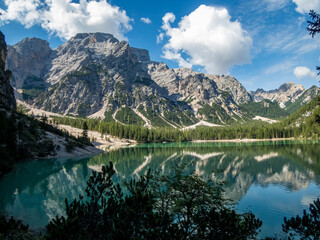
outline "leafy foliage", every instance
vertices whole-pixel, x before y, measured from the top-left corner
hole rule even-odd
[[[27,100],[26,101],[35,99],[37,97],[46,89],[47,85],[47,83],[41,78],[40,78],[33,76],[28,76],[23,83],[22,88],[22,96],[23,100]]]
[[[12,217],[8,219],[8,218],[0,214],[0,239],[8,239],[23,240],[34,239],[34,237],[29,230],[28,226],[23,224],[21,220],[17,220],[13,218]]]
[[[222,123],[217,115],[217,113],[216,109],[212,108],[209,104],[205,104],[203,107],[198,110],[198,114],[200,114],[204,116],[206,120],[213,123],[222,124]]]
[[[318,198],[319,199],[315,200],[313,204],[310,204],[309,208],[310,214],[309,212],[308,214],[306,210],[303,211],[303,216],[301,217],[299,216],[293,217],[289,219],[284,218],[284,223],[282,226],[283,230],[285,233],[289,233],[290,238],[292,238],[298,236],[302,239],[320,239],[320,199]]]
[[[110,111],[105,111],[105,115],[104,113],[105,118],[104,121],[109,122],[114,122],[115,121],[112,116],[113,112],[113,110],[108,110]]]
[[[255,239],[262,222],[255,218],[252,213],[238,214],[228,206],[222,196],[222,183],[211,181],[204,181],[194,173],[188,175],[183,173],[182,168],[177,168],[174,175],[157,177],[150,174],[150,171],[138,180],[133,180],[125,183],[126,188],[114,183],[112,179],[115,173],[112,163],[107,166],[103,166],[101,174],[94,172],[87,183],[86,198],[79,196],[79,200],[75,200],[70,204],[66,200],[66,217],[57,217],[48,224],[46,239],[211,239]]]
[[[87,145],[91,145],[90,140],[90,138],[88,136],[88,126],[86,122],[84,122],[83,125],[82,129],[83,129],[82,137],[77,139],[80,139],[83,144]]]
[[[33,117],[30,117],[20,113],[12,111],[2,111],[0,108],[0,123],[1,127],[0,136],[0,176],[10,171],[16,161],[29,158],[49,156],[48,155],[54,156],[56,153],[57,147],[52,140],[46,136],[46,132],[50,132],[67,139],[67,146],[69,143],[70,151],[76,146],[81,147],[85,145],[91,145],[89,139],[81,137],[77,138],[71,136],[66,132],[62,131],[47,123],[47,117],[42,116],[40,121]]]
[[[143,106],[144,105],[140,105],[138,109],[140,113],[150,120],[152,126],[157,127],[164,127],[169,125],[162,119],[159,116],[160,113],[148,106],[147,105],[145,110]]]
[[[132,124],[143,125],[144,123],[144,122],[141,118],[141,117],[136,114],[132,109],[128,107],[124,107],[119,110],[118,111],[115,117],[116,117],[117,121],[118,119],[121,123],[128,124]]]
[[[40,89],[22,89],[22,96],[23,100],[27,100],[26,101],[35,99],[37,97],[44,91]]]

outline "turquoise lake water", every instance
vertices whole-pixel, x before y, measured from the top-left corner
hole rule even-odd
[[[318,141],[272,141],[268,142],[242,143],[183,143],[149,144],[140,145],[107,152],[90,158],[70,159],[31,160],[18,163],[12,172],[0,179],[0,212],[21,219],[33,229],[44,228],[50,219],[58,215],[64,214],[65,208],[65,198],[71,200],[85,193],[86,182],[93,171],[99,171],[102,165],[113,162],[117,173],[116,180],[135,178],[146,173],[150,168],[164,174],[172,173],[174,168],[178,164],[186,164],[187,171],[195,171],[199,176],[214,178],[225,181],[225,197],[234,201],[239,212],[250,210],[263,221],[261,236],[271,236],[281,232],[281,226],[284,217],[291,217],[302,213],[320,194],[320,145]]]

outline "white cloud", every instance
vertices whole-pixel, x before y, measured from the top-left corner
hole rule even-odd
[[[68,39],[78,33],[83,32],[104,32],[113,34],[116,37],[120,39],[126,39],[124,33],[132,29],[131,20],[126,14],[125,10],[120,10],[118,6],[113,6],[105,0],[80,0],[79,3],[74,3],[70,0],[46,0],[42,1],[38,0],[5,0],[6,10],[1,10],[0,24],[5,24],[11,21],[17,21],[26,27],[30,27],[34,25],[40,25],[51,34],[56,34],[61,38]]]
[[[268,75],[273,74],[275,74],[281,72],[286,72],[290,70],[291,72],[292,67],[297,64],[290,60],[288,60],[280,63],[278,63],[272,66],[267,68],[264,72],[264,73]]]
[[[320,11],[320,0],[293,0],[293,1],[297,6],[296,11],[302,14],[309,13],[310,10],[314,10],[318,12]]]
[[[141,17],[143,18],[139,19],[143,22],[147,24],[151,24],[153,22],[148,18]]]
[[[250,49],[252,44],[252,40],[248,35],[246,31],[242,29],[241,24],[237,21],[232,22],[228,11],[224,8],[219,8],[202,5],[187,16],[183,17],[176,28],[170,26],[175,20],[175,15],[172,13],[167,13],[163,18],[162,31],[158,37],[158,41],[163,39],[164,37],[168,37],[168,41],[163,48],[164,58],[177,61],[180,67],[191,67],[195,65],[204,66],[205,70],[210,73],[227,73],[232,66],[236,64],[242,64],[250,62]]]
[[[165,35],[162,31],[157,37],[157,44],[161,43],[163,40]]]
[[[4,2],[7,7],[6,11],[0,9],[2,15],[0,15],[0,23],[4,24],[15,20],[19,22],[24,22],[24,25],[28,28],[35,24],[38,20],[40,16],[39,13],[38,9],[41,5],[41,2],[38,0],[5,0]]]
[[[289,0],[264,0],[264,3],[267,5],[267,9],[265,10],[271,11],[278,10],[284,8],[289,2]]]
[[[314,80],[317,76],[316,73],[312,72],[309,68],[303,66],[299,66],[294,69],[294,74],[297,78],[301,79],[302,78],[307,78],[305,77],[314,78]]]

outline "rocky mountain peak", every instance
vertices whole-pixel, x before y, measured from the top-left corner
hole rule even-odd
[[[225,92],[229,93],[237,104],[242,104],[247,103],[252,100],[251,96],[240,82],[235,78],[229,75],[218,75],[215,77],[215,81],[217,84],[218,88]]]
[[[261,88],[259,88],[254,92],[258,93],[262,93],[266,91],[265,90]]]
[[[171,69],[164,63],[151,61],[148,50],[131,47],[127,42],[118,40],[110,34],[100,33],[80,33],[50,52],[48,56],[29,64],[28,69],[38,69],[37,73],[25,71],[25,64],[11,64],[18,62],[17,55],[22,59],[26,58],[16,53],[14,45],[8,62],[14,73],[14,77],[20,81],[16,86],[25,95],[32,93],[28,99],[29,103],[37,107],[51,111],[86,116],[101,112],[107,112],[108,119],[117,120],[117,116],[121,116],[123,123],[127,124],[134,115],[137,120],[143,116],[156,125],[176,124],[176,126],[182,126],[194,123],[200,120],[204,120],[222,124],[235,121],[240,121],[246,113],[242,113],[238,105],[252,101],[250,96],[241,83],[231,76],[206,74],[186,68],[176,69]],[[25,52],[28,57],[28,51],[24,50],[20,53]],[[29,89],[20,89],[27,85]]]
[[[52,49],[49,47],[49,43],[45,40],[34,37],[30,37],[32,38],[25,38],[16,44],[14,45],[14,49],[19,53],[26,51],[28,48],[30,53],[33,52],[37,51],[39,52],[45,50],[47,50],[48,51]],[[11,47],[13,47],[12,45]]]
[[[41,78],[43,72],[45,67],[46,61],[52,52],[48,42],[44,40],[37,38],[26,38],[14,45],[9,47],[8,49],[7,68],[11,70],[13,74],[13,78],[12,82],[13,86],[19,89],[23,87],[23,84],[27,76]]]
[[[112,34],[98,32],[94,33],[79,33],[77,34],[68,41],[70,42],[78,40],[83,40],[89,38],[94,42],[104,42],[109,40],[117,42],[119,42],[118,39],[116,39]]]
[[[103,46],[115,44],[119,44],[119,40],[115,38],[112,34],[102,33],[97,32],[99,33],[79,33],[66,42],[66,43],[59,47],[60,48],[69,47],[67,46],[72,46],[76,47],[76,46],[80,47],[100,48],[98,47],[103,48]]]
[[[111,49],[120,44],[119,40],[115,38],[112,34],[100,33],[79,33],[73,37],[65,43],[57,48],[56,51],[63,54],[67,52],[70,49],[74,49],[71,52],[73,55],[75,50],[80,51],[85,51],[90,49],[101,53],[109,54],[110,49]],[[126,45],[126,42],[122,41],[120,45]]]
[[[294,92],[303,91],[305,90],[303,86],[300,84],[296,84],[292,82],[287,82],[289,83],[285,83],[281,85],[278,89],[275,89],[275,91],[290,92]]]
[[[302,96],[308,100],[304,100],[308,102],[311,98],[317,96],[315,95],[316,91],[309,91],[304,88],[301,84],[296,84],[292,82],[282,84],[279,88],[273,90],[267,91],[261,90],[263,89],[258,89],[255,91],[250,92],[251,96],[253,97],[254,101],[259,102],[265,100],[265,99],[277,102],[281,108],[285,108],[292,104],[293,103]],[[306,92],[308,96],[304,96]],[[307,93],[312,93],[313,94],[309,94]]]

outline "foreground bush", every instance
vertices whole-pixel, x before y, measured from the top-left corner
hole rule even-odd
[[[289,234],[289,239],[295,239],[295,237],[299,237],[302,239],[320,239],[320,200],[319,198],[312,204],[310,204],[309,209],[310,213],[309,213],[305,210],[304,209],[302,217],[299,216],[293,217],[289,219],[284,218],[284,223],[282,227],[284,232]]]
[[[136,181],[127,182],[124,187],[113,182],[113,177],[115,173],[111,162],[108,166],[104,166],[101,173],[94,172],[87,184],[86,197],[80,196],[71,203],[66,202],[66,217],[56,217],[47,226],[46,239],[255,239],[262,223],[252,213],[238,214],[229,206],[222,196],[222,183],[203,180],[195,174],[184,175],[182,169],[176,169],[174,175],[158,177],[150,174],[150,172]]]
[[[20,221],[22,220],[17,220],[13,218],[8,218],[0,214],[0,239],[7,239],[20,240],[35,239],[35,236],[31,234],[27,225],[25,225]]]

